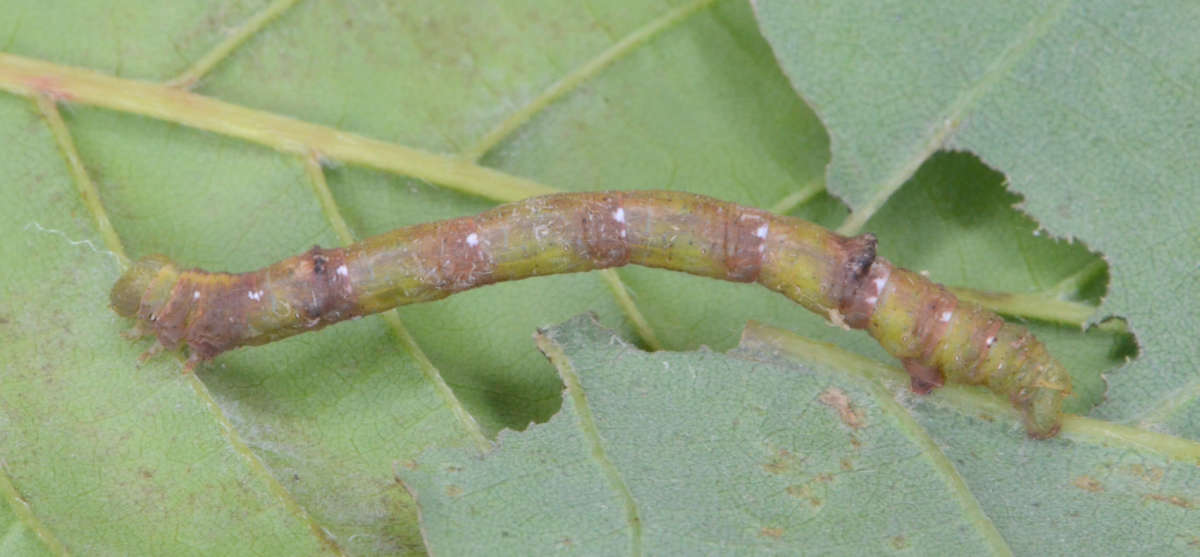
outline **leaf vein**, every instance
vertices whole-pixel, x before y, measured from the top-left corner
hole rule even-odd
[[[402,347],[416,362],[422,374],[430,384],[447,408],[454,414],[462,429],[481,452],[485,452],[490,448],[490,444],[473,416],[466,409],[445,381],[436,365],[430,360],[406,327],[395,310],[390,310],[383,315],[384,320],[392,330],[396,339]],[[315,153],[310,153],[303,161],[314,192],[323,211],[344,246],[356,242],[355,235],[345,220],[336,201],[333,197],[320,164],[319,156]]]
[[[38,519],[28,501],[23,498],[13,484],[7,472],[5,463],[0,460],[0,489],[18,520],[9,530],[5,538],[16,534],[16,526],[21,525],[33,531],[49,551],[57,555],[69,555],[69,551],[47,526]]]
[[[248,19],[208,52],[197,60],[179,75],[166,83],[167,86],[185,89],[192,87],[205,75],[227,58],[236,50],[253,36],[290,9],[299,0],[274,0],[271,4]]]
[[[711,4],[717,0],[694,0],[689,3],[670,10],[617,41],[611,46],[550,85],[545,90],[484,135],[476,143],[461,154],[464,159],[472,161],[477,160],[547,107],[602,71],[648,42],[657,35]]]
[[[626,520],[630,534],[630,554],[639,557],[643,554],[642,525],[639,508],[631,490],[617,467],[608,455],[594,416],[575,367],[562,346],[540,331],[536,336],[538,346],[560,373],[572,402],[574,403],[579,429],[590,445],[592,458],[602,470],[611,488],[624,503]]]
[[[862,206],[855,209],[839,227],[838,232],[845,235],[855,235],[869,219],[915,172],[919,166],[935,152],[943,147],[965,118],[984,96],[1010,72],[1036,42],[1050,32],[1073,1],[1061,0],[1032,20],[1013,42],[1008,45],[974,83],[962,90],[946,107],[940,120],[921,144],[887,174],[878,186],[876,193]]]

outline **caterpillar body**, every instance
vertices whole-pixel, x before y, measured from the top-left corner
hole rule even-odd
[[[241,346],[258,345],[401,305],[437,300],[464,290],[497,282],[638,264],[738,282],[756,282],[833,321],[866,331],[905,365],[914,392],[925,393],[947,381],[982,385],[1009,398],[1021,414],[1028,434],[1042,439],[1058,433],[1063,398],[1070,392],[1070,375],[1029,331],[969,302],[961,301],[938,284],[876,256],[875,236],[844,237],[810,222],[693,194],[660,190],[547,195],[503,205],[477,215],[401,228],[342,248],[318,248],[252,272],[237,274],[182,269],[163,256],[149,256],[132,265],[113,286],[111,304],[120,315],[137,319],[133,334],[155,336],[156,344],[146,355],[161,349],[189,349],[188,369],[225,351]]]

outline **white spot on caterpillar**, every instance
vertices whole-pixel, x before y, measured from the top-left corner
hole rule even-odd
[[[193,300],[198,300],[201,296],[200,292],[198,291],[194,291],[193,294]]]
[[[882,276],[878,276],[871,281],[874,288],[874,292],[862,292],[862,294],[872,294],[863,298],[866,304],[870,305],[869,310],[873,314],[878,304],[879,296],[884,290],[890,278],[890,272],[887,268],[876,265],[872,267],[871,273],[883,272]]]
[[[986,346],[990,347],[991,346],[996,342],[996,337],[994,336],[990,336],[986,341]]]
[[[252,291],[247,293],[249,299],[256,301],[260,301],[264,293],[264,290],[258,290]]]
[[[479,245],[479,239],[477,234],[473,232],[469,234],[466,238],[466,242],[469,246],[474,247]]]
[[[617,222],[625,223],[625,213],[623,208],[617,208],[612,214],[613,219]]]
[[[760,254],[765,253],[766,244],[765,239],[767,238],[769,230],[769,224],[764,223],[755,230],[754,235],[758,238],[762,240],[757,247],[757,250]]]
[[[941,313],[940,321],[943,322],[948,322],[950,321],[952,316],[952,312],[948,311]]]
[[[877,293],[882,293],[887,284],[890,277],[890,272],[889,274],[878,278],[873,281],[875,285]]]
[[[347,266],[343,264],[339,266],[336,270],[336,274],[344,277],[348,276],[348,270]]]

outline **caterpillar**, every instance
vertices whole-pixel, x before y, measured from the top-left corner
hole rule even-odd
[[[1056,435],[1061,423],[1063,398],[1071,392],[1070,375],[1029,331],[971,303],[959,300],[942,286],[877,256],[875,236],[844,237],[810,222],[693,194],[660,190],[546,195],[500,206],[481,214],[401,228],[340,248],[311,250],[256,271],[238,274],[182,269],[164,256],[154,255],[137,261],[117,280],[110,297],[116,313],[136,320],[132,336],[155,336],[155,344],[142,358],[161,350],[188,350],[187,370],[232,348],[262,344],[401,305],[431,301],[490,283],[638,264],[737,282],[756,282],[847,328],[864,329],[905,366],[914,392],[925,394],[947,381],[980,385],[1009,398],[1021,415],[1028,435],[1039,439]]]

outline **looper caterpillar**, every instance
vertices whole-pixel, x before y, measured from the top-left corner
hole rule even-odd
[[[136,318],[135,335],[157,337],[148,355],[160,349],[189,348],[188,369],[231,348],[265,343],[401,305],[437,300],[463,290],[502,281],[638,264],[738,282],[756,282],[839,324],[865,330],[903,363],[911,377],[911,390],[924,394],[948,381],[982,385],[1009,398],[1022,415],[1028,434],[1042,439],[1058,433],[1063,398],[1070,392],[1070,375],[1029,331],[971,303],[960,301],[938,284],[876,256],[874,235],[846,238],[812,223],[698,195],[661,191],[611,192],[546,195],[504,205],[477,215],[401,228],[342,248],[318,248],[255,271],[237,274],[182,269],[161,255],[138,260],[112,287],[111,305],[122,316]]]

